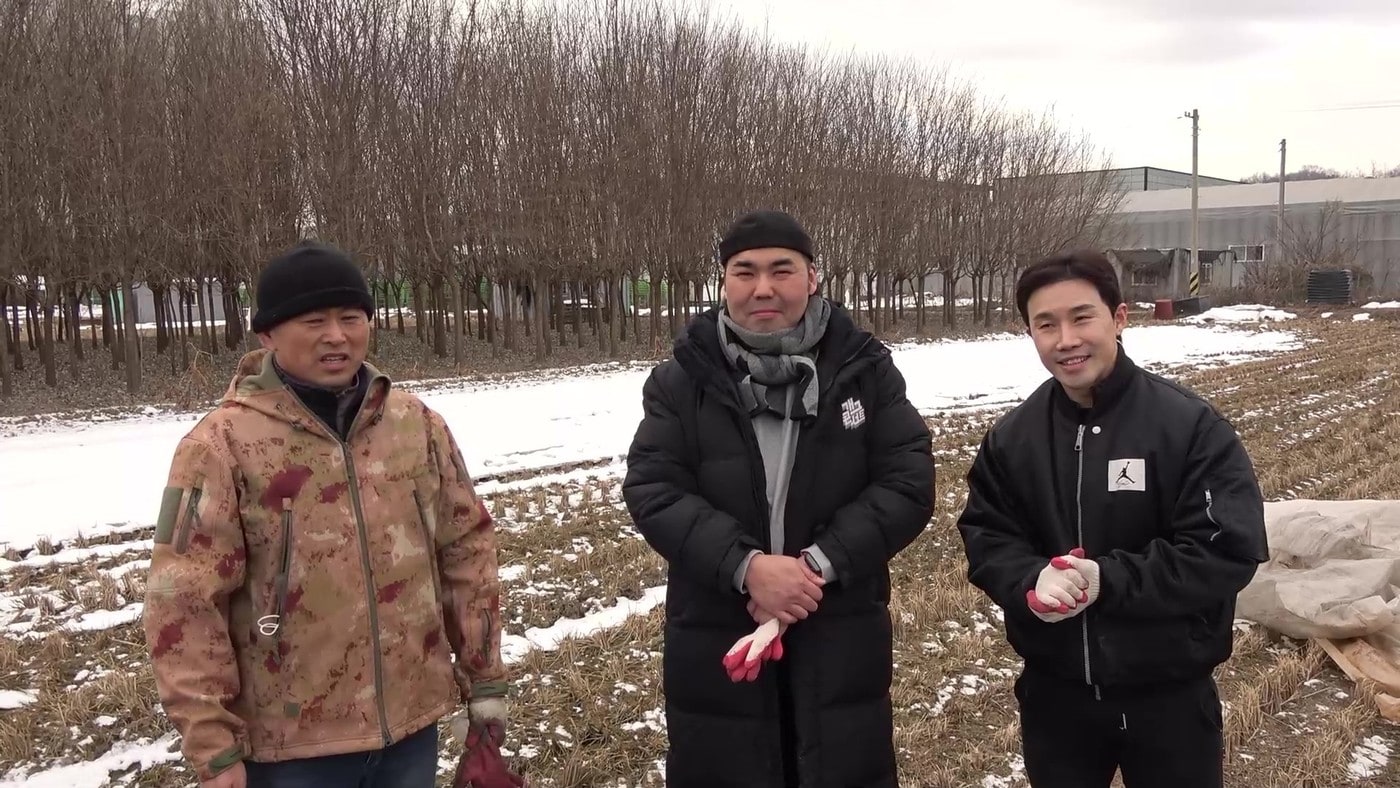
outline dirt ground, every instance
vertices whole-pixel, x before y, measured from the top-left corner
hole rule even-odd
[[[933,418],[940,506],[927,532],[893,562],[896,736],[903,785],[926,788],[1023,787],[1012,683],[1020,662],[1005,643],[999,610],[968,583],[955,520],[965,498],[963,478],[983,431],[997,413],[959,414]],[[39,689],[37,703],[0,715],[0,775],[25,763],[46,765],[97,756],[114,742],[159,737],[170,729],[158,710],[138,621],[89,632],[81,624],[96,611],[121,611],[141,600],[151,534],[149,528],[111,534],[98,542],[45,545],[0,575],[8,593],[23,593],[30,634],[0,642],[0,689]],[[1216,370],[1182,370],[1175,377],[1210,397],[1238,428],[1255,462],[1267,498],[1400,498],[1400,319],[1353,323],[1302,316],[1288,325],[1317,340],[1292,353]],[[666,745],[660,691],[661,613],[659,607],[618,627],[530,653],[514,667],[510,754],[535,786],[660,786],[656,768]],[[1218,673],[1226,714],[1228,786],[1285,786],[1400,785],[1400,728],[1381,722],[1370,702],[1310,643],[1283,638],[1240,621],[1233,658]],[[517,632],[588,614],[665,583],[662,564],[635,532],[622,505],[616,466],[570,480],[516,479],[485,495],[501,526],[507,630]],[[192,785],[189,773],[177,760],[130,774],[129,786]],[[1390,751],[1388,764],[1363,777],[1357,765]]]

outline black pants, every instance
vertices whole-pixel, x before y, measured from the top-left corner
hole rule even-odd
[[[1215,682],[1208,676],[1198,680],[1130,692],[1103,689],[1097,699],[1093,687],[1029,671],[1016,680],[1015,693],[1020,705],[1023,754],[1028,778],[1033,788],[1107,788],[1120,768],[1125,788],[1222,788],[1224,743],[1221,706]]]

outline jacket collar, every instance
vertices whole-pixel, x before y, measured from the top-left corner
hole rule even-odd
[[[1070,417],[1077,419],[1083,416],[1095,416],[1112,409],[1138,374],[1139,368],[1127,354],[1120,338],[1117,342],[1117,350],[1115,363],[1109,374],[1092,389],[1093,403],[1091,408],[1084,408],[1070,398],[1058,380],[1052,378],[1052,397],[1057,408]]]

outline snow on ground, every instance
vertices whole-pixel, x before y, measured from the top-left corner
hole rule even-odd
[[[37,690],[26,691],[6,690],[0,690],[0,710],[8,710],[17,709],[37,702]]]
[[[1243,304],[1211,308],[1200,314],[1183,318],[1182,322],[1195,324],[1215,322],[1222,323],[1247,323],[1269,321],[1280,321],[1296,318],[1296,314],[1264,305],[1252,304]]]
[[[10,423],[0,451],[0,546],[29,547],[43,536],[58,541],[154,521],[174,446],[202,415],[200,413],[143,415],[101,423],[70,421],[32,425]],[[424,387],[418,392],[427,404],[441,412],[458,438],[473,476],[546,468],[584,460],[618,461],[624,456],[641,415],[640,391],[651,366],[638,364],[613,364],[590,368],[591,374],[566,374],[475,388],[469,379]],[[895,359],[908,384],[910,401],[926,413],[952,408],[1001,406],[1022,399],[1048,377],[1029,339],[1019,334],[1005,334],[983,339],[906,344],[895,347]],[[1174,324],[1130,327],[1123,338],[1127,351],[1138,363],[1150,366],[1233,363],[1302,345],[1292,332],[1247,330],[1227,326]]]
[[[1360,742],[1352,752],[1348,772],[1349,776],[1358,781],[1380,776],[1389,762],[1392,751],[1391,746],[1379,736],[1371,736]]]
[[[171,751],[177,740],[176,734],[170,733],[153,742],[144,740],[134,743],[117,743],[105,754],[93,760],[27,774],[19,769],[0,778],[0,788],[78,788],[88,786],[103,786],[108,784],[110,772],[123,770],[136,765],[144,771],[160,763],[179,760],[181,756],[179,750]]]
[[[575,637],[585,637],[600,631],[620,626],[631,616],[644,614],[665,602],[666,586],[647,588],[639,601],[619,597],[616,604],[579,618],[562,618],[549,627],[527,629],[523,636],[506,633],[502,636],[502,658],[507,665],[517,663],[533,650],[551,651],[557,648],[564,640]]]
[[[1372,301],[1362,306],[1361,309],[1400,309],[1400,301],[1393,301],[1383,302]]]
[[[1371,316],[1367,313],[1358,313],[1353,315],[1352,320],[1356,322],[1367,321],[1371,319]]]

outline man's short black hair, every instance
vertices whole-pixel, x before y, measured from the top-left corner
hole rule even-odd
[[[1086,281],[1095,288],[1106,305],[1113,311],[1124,302],[1118,277],[1111,263],[1103,253],[1095,250],[1083,249],[1059,253],[1039,260],[1027,267],[1019,277],[1016,287],[1017,306],[1024,322],[1029,326],[1028,303],[1033,293],[1044,287],[1064,281],[1077,279]]]

